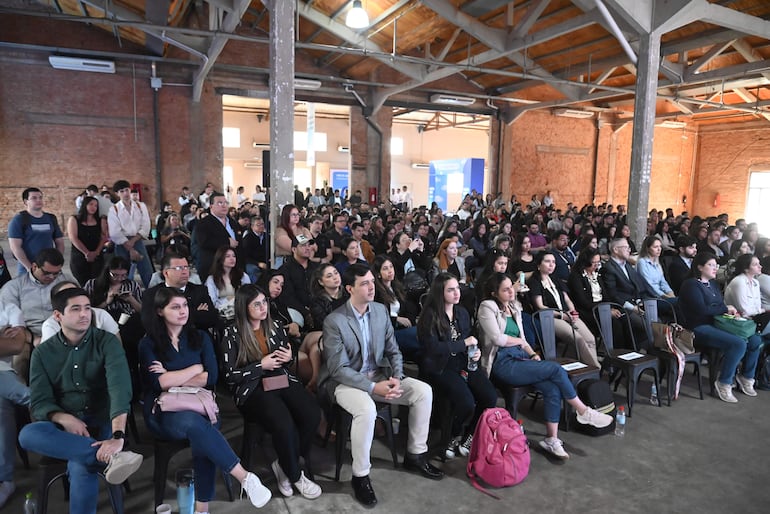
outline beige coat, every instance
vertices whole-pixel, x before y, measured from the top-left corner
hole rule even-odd
[[[502,311],[496,301],[492,299],[482,301],[477,311],[478,333],[480,346],[482,351],[481,364],[488,376],[490,374],[498,348],[506,346],[507,338],[505,334],[506,318],[504,311]],[[521,305],[517,302],[512,302],[510,307],[515,316],[516,322],[519,328],[520,337],[524,338],[524,333],[521,312]]]

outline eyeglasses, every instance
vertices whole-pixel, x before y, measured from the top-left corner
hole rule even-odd
[[[113,279],[119,279],[123,280],[127,278],[128,274],[127,272],[125,273],[119,273],[121,274],[114,273],[110,271],[109,274],[109,276]]]
[[[259,300],[253,301],[250,305],[250,307],[255,308],[261,308],[266,307],[269,303],[267,299],[263,300]]]
[[[181,265],[177,266],[171,266],[166,269],[168,269],[178,271],[182,271],[189,270],[190,268],[190,266],[186,265]]]
[[[225,201],[217,201],[213,204],[220,206],[225,206],[229,205],[229,202]]]

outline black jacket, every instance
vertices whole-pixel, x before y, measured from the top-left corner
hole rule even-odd
[[[215,253],[221,246],[229,246],[230,242],[230,236],[224,225],[212,214],[201,219],[196,223],[194,231],[194,239],[196,242],[198,254],[197,257],[197,270],[202,282],[208,277]],[[229,215],[226,220],[238,240],[238,230],[237,223],[233,223]]]
[[[466,353],[465,339],[470,335],[471,329],[470,318],[466,309],[460,306],[456,306],[454,311],[458,329],[460,333],[460,338],[456,341],[452,341],[449,334],[437,334],[432,331],[428,332],[418,330],[418,338],[423,347],[422,361],[420,364],[421,372],[429,374],[440,374],[446,366],[449,360],[451,354],[455,354]]]

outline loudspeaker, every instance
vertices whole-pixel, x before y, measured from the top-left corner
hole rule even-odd
[[[262,188],[270,188],[270,150],[262,150],[262,169],[263,173],[262,182]]]

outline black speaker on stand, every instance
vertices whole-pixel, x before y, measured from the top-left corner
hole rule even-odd
[[[265,203],[260,208],[260,213],[265,222],[266,235],[268,243],[265,247],[265,261],[270,269],[272,265],[270,250],[270,245],[272,229],[270,222],[270,213],[271,195],[269,190],[270,186],[270,150],[262,150],[262,186],[265,191]]]

